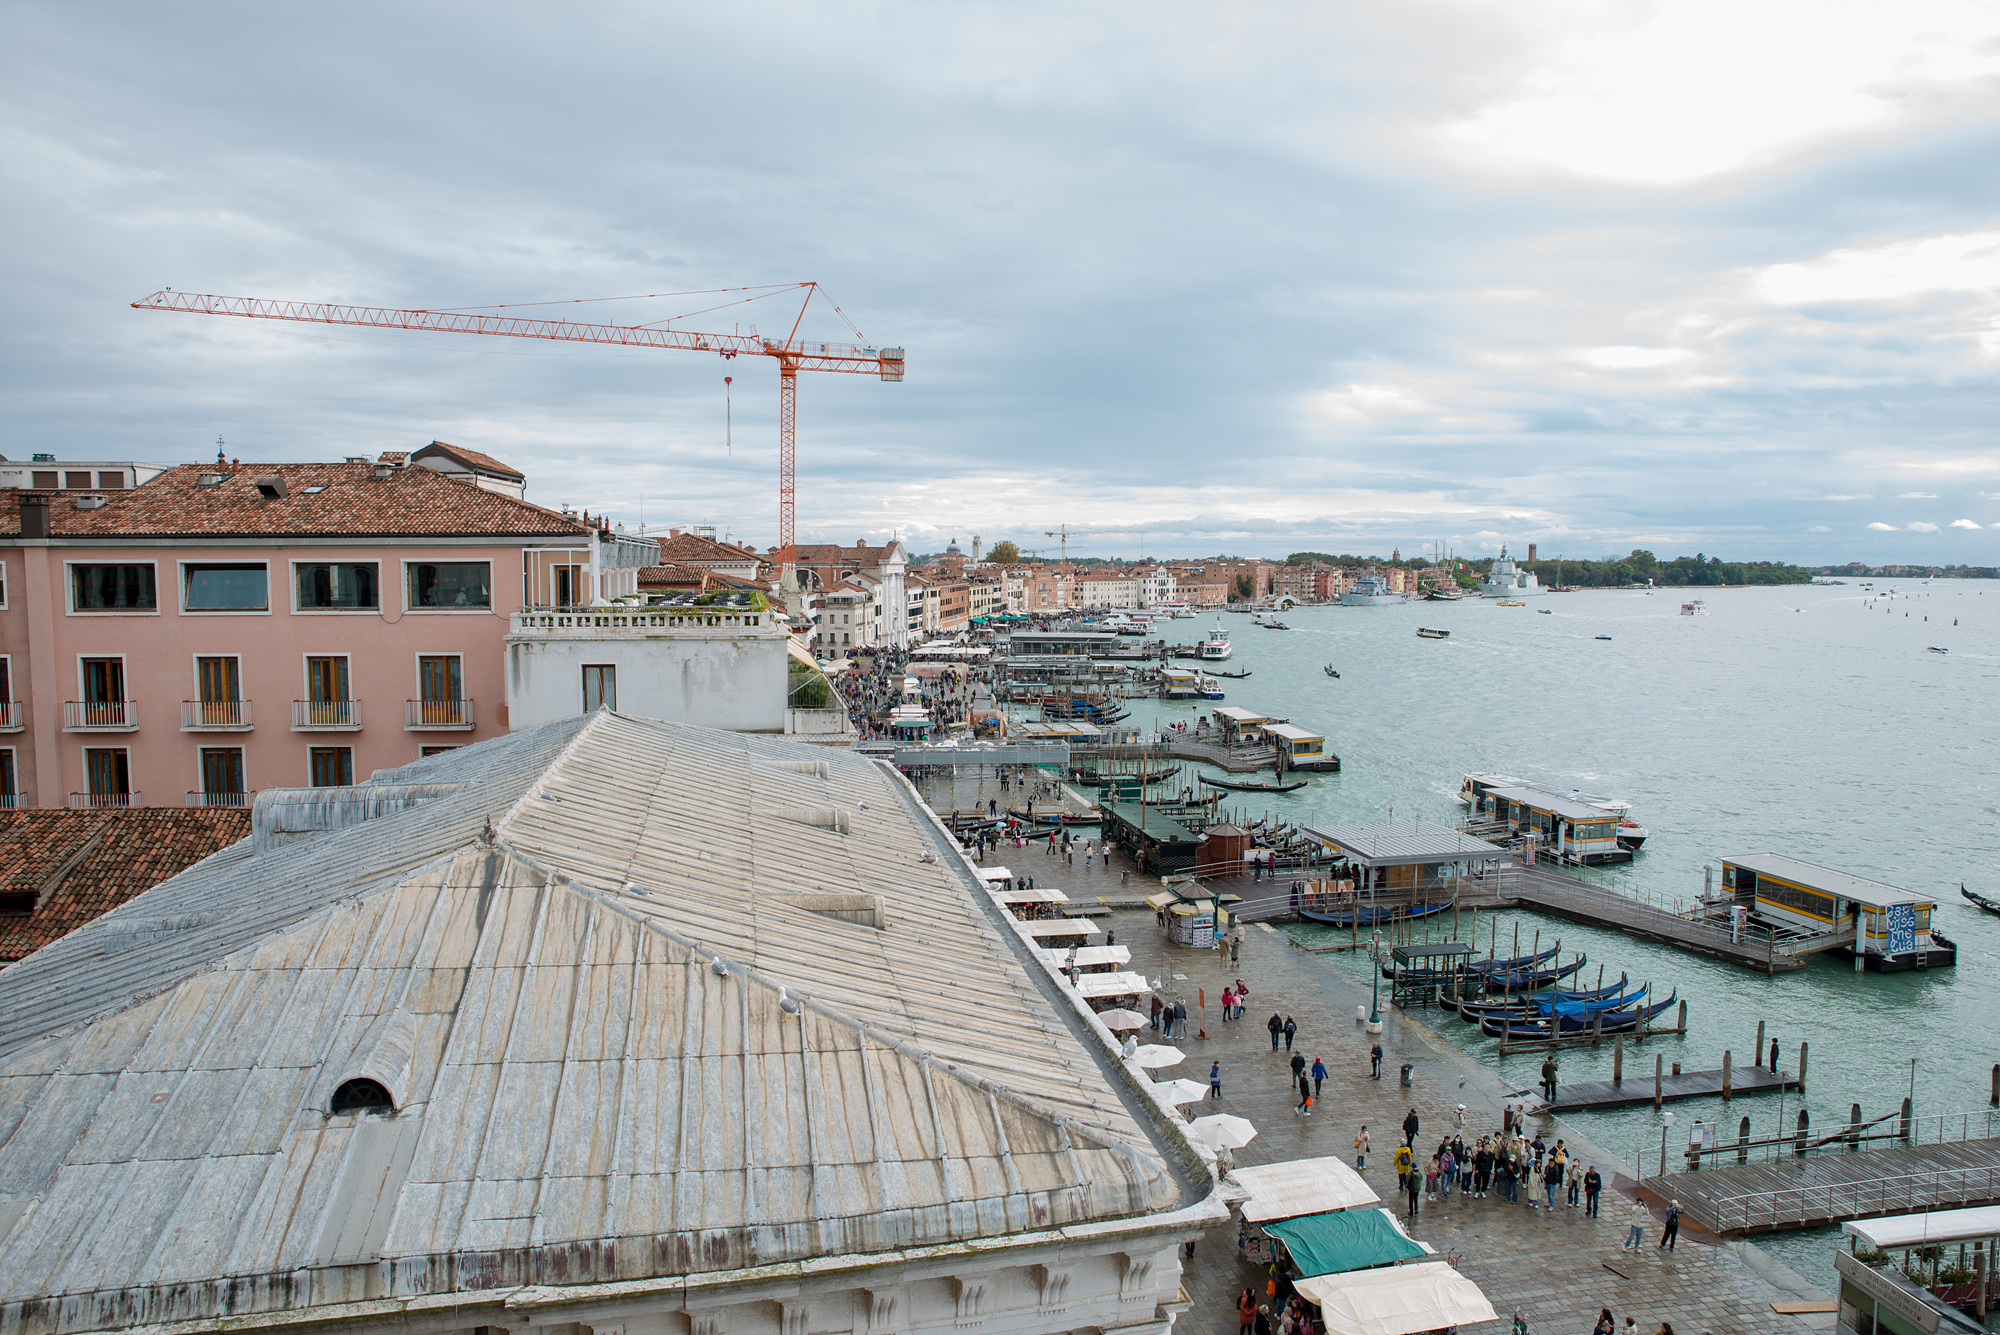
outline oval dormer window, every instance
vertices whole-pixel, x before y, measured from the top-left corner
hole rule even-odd
[[[378,1081],[364,1078],[346,1080],[335,1090],[331,1102],[331,1113],[338,1114],[353,1112],[390,1113],[394,1111],[393,1101],[387,1089]]]

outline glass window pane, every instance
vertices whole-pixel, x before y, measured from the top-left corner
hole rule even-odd
[[[419,563],[409,566],[409,606],[419,608],[486,608],[491,606],[490,562],[464,562],[460,563]]]
[[[203,565],[186,567],[186,592],[185,607],[189,610],[264,610],[268,608],[266,567],[260,565]]]
[[[74,606],[80,610],[111,609],[152,609],[157,606],[154,567],[147,565],[79,565],[72,567]]]
[[[379,605],[378,568],[375,564],[317,563],[297,566],[298,606],[302,609],[377,609]]]

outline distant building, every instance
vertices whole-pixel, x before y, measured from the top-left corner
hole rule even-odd
[[[873,547],[863,538],[850,547],[833,544],[801,544],[796,549],[796,564],[803,587],[831,588],[851,576],[865,576],[880,585],[874,601],[879,613],[876,643],[907,649],[912,635],[922,633],[922,601],[916,602],[917,618],[913,621],[908,614],[910,603],[905,583],[908,561],[904,547],[899,540]]]
[[[473,483],[483,489],[518,500],[525,499],[526,475],[482,453],[436,441],[407,456],[410,465],[423,467]]]
[[[0,488],[15,488],[48,491],[123,491],[141,486],[168,470],[166,466],[130,461],[58,461],[53,454],[37,454],[27,463],[12,462],[0,457]]]
[[[263,794],[247,842],[191,868],[0,973],[0,1105],[16,1132],[0,1143],[10,1228],[0,1236],[0,1324],[13,1335],[172,1328],[265,1332],[818,1333],[1168,1335],[1186,1303],[1181,1249],[1228,1220],[1212,1157],[1064,988],[901,776],[854,753],[597,712],[388,771],[364,786]],[[969,1023],[964,998],[1005,998],[1006,1023]]]

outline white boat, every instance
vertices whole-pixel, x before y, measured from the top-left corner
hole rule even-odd
[[[1372,573],[1359,577],[1351,588],[1340,595],[1340,603],[1344,606],[1383,606],[1402,603],[1408,600],[1402,594],[1395,592],[1388,582],[1378,575]]]
[[[1498,773],[1470,773],[1465,776],[1459,795],[1460,800],[1476,810],[1486,792],[1496,788],[1525,789],[1603,811],[1617,818],[1616,839],[1621,846],[1634,851],[1640,848],[1648,837],[1648,831],[1629,818],[1630,802],[1623,799],[1586,794],[1576,789],[1563,789]]]
[[[1232,649],[1227,631],[1218,623],[1211,635],[1199,644],[1199,658],[1204,661],[1224,661],[1231,657]]]
[[[1494,562],[1487,578],[1480,586],[1482,597],[1519,598],[1545,595],[1548,591],[1533,573],[1520,570],[1507,553],[1506,547],[1503,543],[1502,553]]]
[[[1708,610],[1704,602],[1698,598],[1681,604],[1680,614],[1684,616],[1691,616],[1708,615]]]

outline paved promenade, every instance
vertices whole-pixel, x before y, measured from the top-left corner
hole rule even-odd
[[[1210,1062],[1221,1063],[1224,1098],[1194,1105],[1193,1112],[1226,1111],[1250,1118],[1261,1134],[1235,1156],[1242,1166],[1332,1154],[1351,1159],[1351,1139],[1364,1122],[1374,1144],[1365,1176],[1398,1211],[1391,1159],[1405,1114],[1415,1106],[1426,1153],[1454,1125],[1457,1104],[1464,1103],[1467,1144],[1499,1129],[1503,1102],[1520,1102],[1514,1089],[1420,1022],[1384,1008],[1384,1079],[1369,1079],[1368,1037],[1353,1017],[1370,993],[1333,965],[1296,949],[1273,927],[1245,926],[1239,963],[1225,969],[1215,952],[1171,946],[1150,911],[1125,909],[1096,918],[1133,952],[1133,967],[1185,996],[1191,1013],[1186,1062],[1156,1074],[1205,1081]],[[1502,1319],[1464,1335],[1503,1335],[1517,1311],[1535,1335],[1587,1333],[1600,1307],[1611,1307],[1621,1328],[1628,1313],[1647,1335],[1669,1320],[1678,1335],[1796,1335],[1833,1328],[1832,1315],[1800,1317],[1773,1313],[1771,1302],[1826,1297],[1749,1247],[1718,1242],[1683,1222],[1680,1244],[1672,1253],[1660,1251],[1661,1217],[1634,1198],[1626,1167],[1552,1118],[1530,1118],[1530,1129],[1565,1137],[1607,1180],[1598,1220],[1560,1203],[1553,1212],[1492,1197],[1423,1205],[1411,1233],[1439,1250],[1459,1253],[1461,1269],[1484,1290]],[[1155,892],[1159,884],[1116,853],[1109,864],[1048,854],[1043,844],[995,849],[986,859],[1066,892],[1074,905],[1094,905],[1099,895],[1126,904]],[[1179,1326],[1193,1335],[1236,1335],[1235,1296],[1246,1286],[1262,1291],[1264,1275],[1236,1258],[1234,1224],[1218,1229],[1199,1244],[1186,1279],[1193,1305]],[[1311,1118],[1296,1117],[1287,1054],[1272,1055],[1265,1021],[1274,1010],[1298,1021],[1297,1050],[1325,1060],[1330,1077]],[[1008,795],[967,775],[925,793],[940,808]],[[1243,1021],[1220,1021],[1220,989],[1240,976],[1252,991]],[[1619,1249],[1633,1223],[1645,1229],[1639,1253]],[[1412,1089],[1398,1087],[1399,1066],[1414,1064]],[[1205,1022],[1196,1006],[1204,989],[1208,1007]]]

